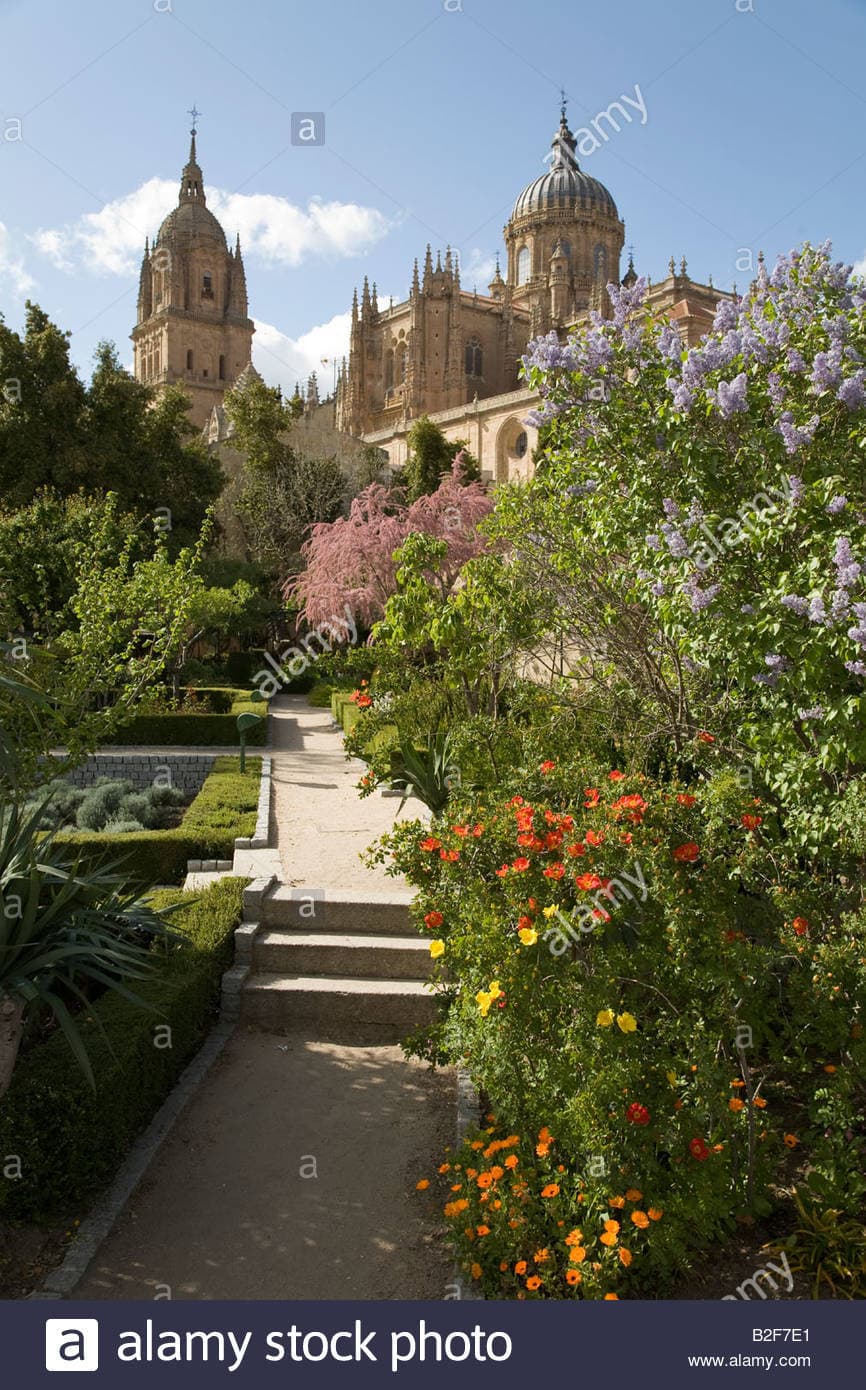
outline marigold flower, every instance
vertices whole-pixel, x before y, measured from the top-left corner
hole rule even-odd
[[[538,939],[538,931],[531,927],[525,927],[520,929],[518,935],[522,945],[529,947],[537,943]]]
[[[753,1100],[753,1105],[758,1108],[762,1109],[767,1107],[767,1101],[763,1097],[757,1096]]]
[[[489,1172],[486,1171],[479,1174],[477,1180],[477,1184],[479,1188],[484,1189],[489,1188],[493,1182],[493,1178]]]
[[[570,1247],[569,1256],[570,1262],[578,1264],[583,1262],[586,1258],[587,1252],[585,1247],[579,1244]]]
[[[522,1275],[526,1273],[527,1267],[527,1262],[524,1260],[518,1260],[514,1266],[514,1272],[518,1275]]]
[[[798,916],[793,919],[792,928],[797,935],[804,935],[808,928],[809,924],[808,920],[801,916]]]
[[[583,1237],[582,1231],[578,1228],[573,1228],[564,1239],[566,1244],[570,1246],[579,1244]]]
[[[549,1143],[538,1143],[535,1147],[536,1154],[540,1157],[546,1157],[549,1152]]]
[[[574,1286],[580,1284],[582,1281],[582,1275],[579,1270],[572,1269],[568,1269],[565,1276],[567,1284]]]
[[[538,1131],[538,1140],[542,1142],[550,1142],[553,1140],[553,1136],[547,1125],[545,1125]]]
[[[476,1227],[476,1233],[478,1237],[482,1238],[490,1233],[490,1227],[484,1224],[481,1224]]]
[[[790,1133],[786,1133],[783,1137],[784,1144],[791,1149],[793,1149],[798,1145],[799,1141],[797,1137]]]
[[[555,1183],[549,1183],[543,1187],[540,1194],[542,1198],[552,1198],[558,1195],[560,1191],[559,1185]]]
[[[600,1242],[607,1247],[613,1247],[617,1241],[617,1236],[615,1232],[605,1231],[600,1237]]]
[[[625,1204],[625,1197],[621,1195],[617,1195],[608,1199],[608,1205],[614,1209],[621,1210]]]
[[[635,1202],[641,1200],[642,1196],[642,1192],[638,1189],[634,1188],[629,1188],[626,1192],[625,1196],[628,1201]]]
[[[649,1224],[649,1218],[646,1212],[637,1209],[631,1213],[631,1222],[640,1229],[646,1229]]]
[[[626,1247],[620,1247],[619,1252],[619,1258],[621,1263],[626,1267],[630,1266],[633,1258],[632,1254]]]
[[[598,1012],[596,1018],[596,1025],[600,1027],[608,1027],[612,1025],[615,1017],[613,1009],[606,1009]]]
[[[540,1287],[542,1282],[541,1278],[536,1275],[533,1275],[526,1279],[526,1288],[530,1291],[535,1291]]]
[[[518,1157],[514,1154],[510,1154],[505,1160],[505,1167],[511,1169],[517,1166],[518,1162]]]
[[[538,1264],[542,1264],[548,1261],[549,1257],[549,1251],[547,1247],[540,1248],[534,1253],[533,1258],[534,1263]]]
[[[490,1170],[491,1175],[494,1180],[500,1180],[504,1175],[504,1168],[498,1165],[494,1165]]]
[[[699,1161],[705,1161],[709,1156],[710,1151],[705,1141],[700,1138],[693,1138],[689,1143],[689,1150],[692,1157]]]
[[[620,1223],[613,1219],[607,1219],[604,1223],[605,1231],[615,1233],[620,1230]]]
[[[710,744],[714,743],[716,741],[714,736],[706,731],[698,731],[697,738],[701,741]]]
[[[619,1301],[618,1295],[614,1293],[606,1293],[604,1296],[604,1301]]]
[[[446,1162],[444,1162],[439,1166],[437,1171],[441,1174],[447,1173],[450,1169],[451,1165]]]
[[[476,1139],[471,1142],[470,1147],[473,1151],[481,1150],[484,1146],[484,1140]]]
[[[836,1073],[837,1069],[836,1065],[830,1064],[826,1064],[823,1069],[826,1073],[831,1075]]]
[[[652,1221],[659,1221],[663,1215],[663,1210],[656,1207],[649,1207],[647,1214]]]
[[[630,1033],[636,1031],[637,1027],[637,1022],[633,1015],[629,1012],[625,1012],[616,1016],[616,1020],[618,1028],[624,1033]]]
[[[691,863],[696,861],[700,855],[700,849],[696,842],[687,842],[673,850],[673,857],[675,861],[685,863]]]
[[[421,1179],[416,1184],[416,1190],[422,1191],[429,1187],[430,1184],[428,1179]]]
[[[443,955],[445,951],[445,944],[443,940],[438,938],[433,940],[429,944],[430,954],[433,959],[437,959]]]
[[[742,1088],[745,1086],[745,1082],[742,1079],[736,1078],[730,1082],[731,1087],[736,1088]]]
[[[729,1108],[732,1112],[737,1113],[741,1111],[745,1108],[745,1102],[737,1097],[734,1097],[729,1100],[728,1105]]]
[[[480,1278],[482,1274],[482,1266],[475,1261],[471,1266],[471,1274],[473,1279],[476,1280]]]

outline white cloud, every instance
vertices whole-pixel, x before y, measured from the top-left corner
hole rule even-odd
[[[861,276],[866,277],[866,254],[865,252],[863,258],[855,262],[853,266],[853,272]]]
[[[36,283],[25,267],[23,260],[12,248],[12,241],[10,233],[4,223],[0,222],[0,277],[9,282],[14,293],[19,296],[24,297],[32,290]]]
[[[476,287],[481,292],[486,293],[488,286],[494,275],[496,266],[496,255],[484,251],[480,248],[474,247],[460,257],[460,275],[462,288],[471,290]]]
[[[245,254],[269,263],[295,267],[313,257],[345,257],[361,254],[386,235],[392,225],[377,208],[312,198],[304,209],[277,195],[229,193],[215,188],[207,188],[208,205],[222,224],[231,242],[239,231]],[[138,267],[146,234],[152,238],[165,215],[177,202],[177,181],[152,178],[131,193],[107,203],[98,213],[84,213],[79,219],[60,228],[39,229],[30,240],[60,269],[69,273],[84,268],[99,274],[131,275]]]
[[[257,319],[253,343],[253,355],[256,366],[269,385],[281,385],[285,396],[293,393],[296,380],[304,384],[312,371],[316,371],[322,396],[330,394],[333,388],[333,362],[348,354],[350,326],[350,311],[331,317],[328,322],[315,326],[295,339],[283,333],[275,326]]]

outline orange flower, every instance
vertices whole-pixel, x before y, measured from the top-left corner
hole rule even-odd
[[[742,1079],[735,1079],[730,1082],[731,1088],[742,1088],[746,1085]]]
[[[605,1231],[615,1233],[620,1230],[620,1224],[617,1220],[609,1219],[604,1222]]]
[[[482,1272],[482,1266],[476,1262],[471,1265],[471,1275],[474,1280],[480,1279]]]
[[[518,1163],[518,1157],[514,1154],[510,1154],[505,1160],[505,1168],[512,1169],[516,1167]]]
[[[619,1195],[609,1199],[609,1207],[616,1209],[622,1209],[625,1204],[625,1197]]]
[[[526,1288],[530,1291],[535,1291],[540,1287],[542,1282],[540,1277],[533,1275],[526,1280]]]
[[[655,1207],[650,1207],[647,1213],[650,1219],[654,1221],[657,1221],[661,1219],[663,1215],[663,1210]]]
[[[631,1221],[640,1229],[645,1229],[649,1224],[649,1217],[643,1210],[636,1210],[631,1213]]]
[[[673,857],[675,861],[683,863],[693,863],[700,857],[700,849],[696,842],[686,842],[673,850]]]
[[[797,935],[804,935],[808,929],[809,924],[807,919],[801,916],[797,916],[793,919],[792,928]]]
[[[587,1252],[585,1248],[581,1245],[576,1245],[571,1247],[569,1255],[570,1262],[577,1264],[581,1263],[585,1260]]]
[[[753,1101],[754,1106],[760,1109],[766,1108],[767,1102],[763,1097],[756,1096]]]
[[[430,1184],[428,1179],[422,1179],[416,1183],[416,1190],[421,1191],[426,1190]]]
[[[621,1247],[619,1251],[619,1258],[621,1263],[627,1268],[632,1262],[633,1257],[630,1251],[626,1247]]]
[[[486,1225],[482,1224],[476,1227],[476,1233],[478,1237],[483,1237],[490,1233],[490,1227]]]
[[[823,1069],[824,1069],[825,1073],[832,1075],[833,1073],[834,1075],[837,1070],[836,1066],[831,1064],[826,1064]]]
[[[549,1152],[549,1144],[545,1143],[537,1143],[535,1150],[536,1154],[540,1157],[546,1157]]]
[[[520,1260],[515,1263],[514,1270],[515,1274],[520,1275],[525,1275],[528,1263],[524,1260]]]
[[[642,1192],[635,1188],[631,1188],[626,1191],[625,1198],[629,1201],[634,1202],[639,1201],[642,1197]]]
[[[798,1145],[799,1141],[797,1137],[790,1133],[784,1134],[784,1142],[789,1149],[793,1149]]]
[[[535,1264],[544,1264],[549,1258],[549,1251],[547,1247],[537,1249],[533,1256],[533,1260]]]
[[[450,1169],[451,1164],[444,1162],[439,1166],[437,1171],[441,1174],[447,1173]]]
[[[582,1281],[582,1275],[580,1271],[573,1269],[566,1270],[565,1278],[568,1285],[573,1286],[580,1284]]]
[[[492,1185],[493,1179],[489,1172],[483,1172],[478,1175],[477,1182],[479,1188],[485,1189],[490,1187]]]
[[[560,1191],[560,1186],[556,1183],[548,1183],[541,1191],[541,1198],[552,1198],[558,1195]]]
[[[618,1296],[614,1293],[606,1293],[604,1296],[604,1301],[619,1301]]]
[[[504,1176],[504,1169],[498,1165],[494,1165],[490,1170],[491,1175],[494,1180],[498,1180]]]
[[[745,1107],[745,1102],[737,1097],[733,1097],[728,1101],[728,1106],[731,1111],[735,1113],[742,1111]]]
[[[452,1217],[458,1214],[469,1206],[468,1200],[464,1199],[459,1199],[455,1201],[447,1203],[444,1208],[444,1214],[448,1217]]]
[[[600,1237],[601,1243],[609,1247],[611,1247],[615,1245],[617,1241],[617,1235],[613,1232],[605,1232]]]
[[[473,1140],[470,1146],[472,1150],[476,1151],[482,1149],[484,1146],[484,1141],[482,1140],[478,1139],[474,1141]]]
[[[583,1232],[578,1228],[573,1228],[565,1238],[565,1243],[570,1246],[579,1244],[583,1238]]]
[[[553,1136],[547,1126],[543,1126],[539,1132],[537,1137],[540,1142],[547,1143],[552,1142]]]

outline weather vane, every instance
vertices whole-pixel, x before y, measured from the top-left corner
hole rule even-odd
[[[561,113],[564,120],[566,116],[566,112],[567,94],[563,86],[560,88],[561,104]]]
[[[195,136],[197,128],[197,121],[202,113],[196,109],[195,104],[188,112],[192,120],[192,125],[191,134]]]

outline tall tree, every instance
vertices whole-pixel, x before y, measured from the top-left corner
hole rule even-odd
[[[424,414],[416,420],[410,429],[407,440],[408,456],[403,475],[403,480],[410,502],[435,492],[439,487],[443,477],[450,472],[455,452],[461,452],[463,456],[463,479],[467,483],[476,481],[481,477],[477,462],[462,441],[449,441],[436,423]]]

